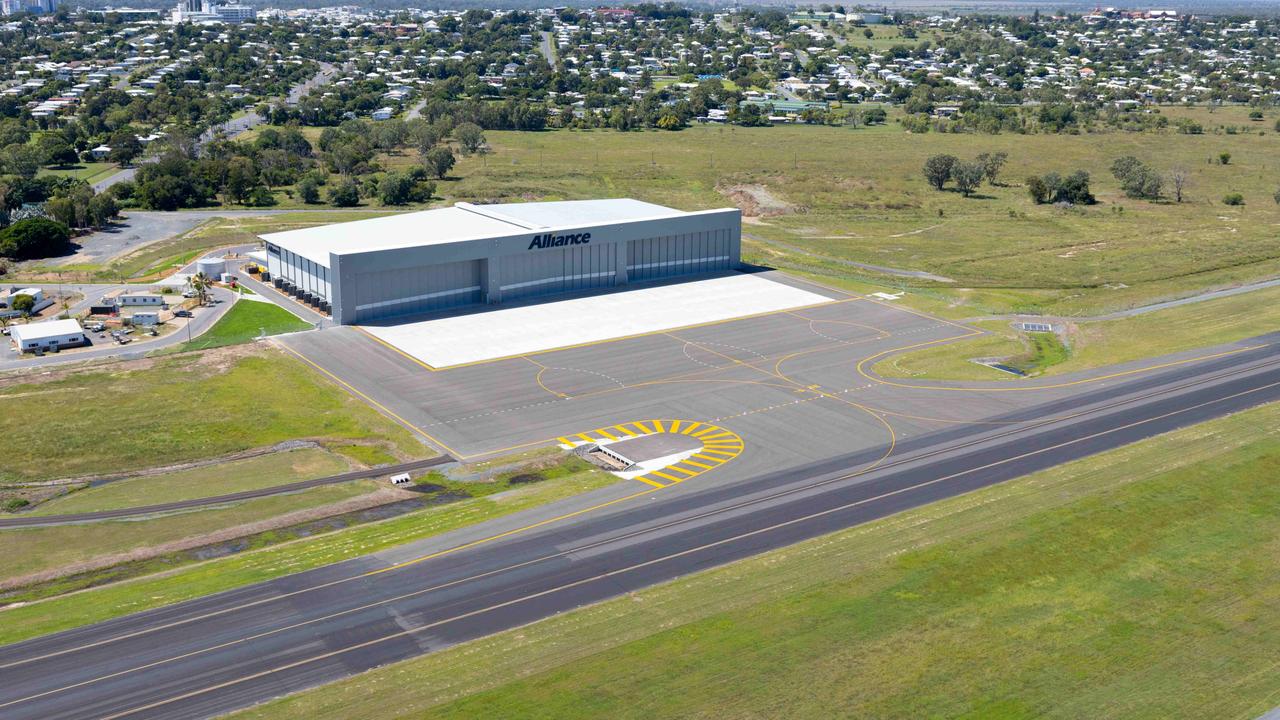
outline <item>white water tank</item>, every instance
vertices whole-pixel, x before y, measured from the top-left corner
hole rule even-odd
[[[218,279],[226,270],[226,261],[220,258],[201,258],[196,263],[196,272],[202,273],[211,278]]]

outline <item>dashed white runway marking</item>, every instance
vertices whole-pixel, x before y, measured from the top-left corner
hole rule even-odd
[[[620,387],[624,388],[628,387],[625,383],[613,377],[606,374],[590,370],[579,368],[555,366],[545,366],[545,370],[558,370],[570,372],[577,372],[595,375],[615,383]]]
[[[689,353],[689,347],[694,344],[690,341],[685,341],[682,347],[682,351],[686,359],[687,359],[696,364],[713,369],[719,369],[726,366],[720,366],[704,362],[693,358]]]

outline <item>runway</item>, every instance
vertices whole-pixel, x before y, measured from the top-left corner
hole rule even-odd
[[[512,529],[447,550],[415,557],[410,546],[389,555],[371,556],[11,646],[0,648],[0,717],[13,718],[197,718],[207,717],[532,621],[582,605],[999,482],[1234,411],[1280,399],[1280,349],[1270,337],[1227,355],[1177,364],[1016,403],[978,423],[956,423],[879,443],[849,441],[848,450],[813,462],[757,472],[759,465],[741,460],[732,482],[685,483],[663,488],[637,486],[589,512]]]

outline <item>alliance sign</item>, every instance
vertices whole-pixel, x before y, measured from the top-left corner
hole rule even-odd
[[[591,233],[581,233],[560,235],[546,234],[535,235],[532,239],[527,249],[544,249],[572,245],[589,244],[591,237]]]

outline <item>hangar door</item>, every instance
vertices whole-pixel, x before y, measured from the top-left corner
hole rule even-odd
[[[524,254],[501,256],[499,264],[500,285],[503,301],[539,295],[553,294],[614,285],[616,276],[615,264],[616,244],[579,245],[530,251]]]
[[[356,323],[401,315],[423,313],[480,302],[482,298],[481,275],[482,260],[465,261],[355,274],[354,289],[356,296]],[[342,290],[344,294],[351,291],[344,283]]]
[[[679,235],[631,240],[628,244],[628,277],[630,281],[641,281],[688,274],[703,273],[731,269],[731,253],[732,234],[730,229],[718,229]]]

